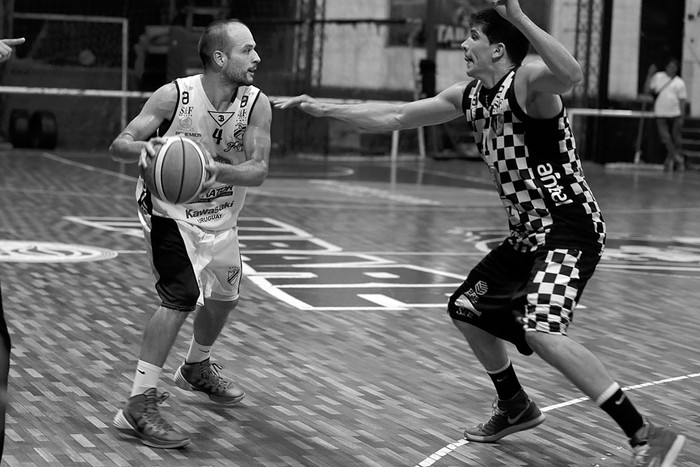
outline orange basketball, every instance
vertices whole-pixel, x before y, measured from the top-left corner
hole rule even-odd
[[[170,137],[159,150],[146,171],[142,171],[142,176],[150,192],[160,199],[175,204],[182,204],[191,202],[197,198],[207,177],[206,165],[207,161],[203,152],[197,143],[190,139],[182,137]]]

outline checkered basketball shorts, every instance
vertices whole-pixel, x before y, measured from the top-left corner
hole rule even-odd
[[[565,335],[572,320],[575,307],[600,258],[600,254],[577,249],[540,248],[531,252],[515,251],[508,241],[504,241],[472,269],[464,283],[454,292],[448,303],[448,312],[453,319],[470,323],[500,338],[514,343],[521,353],[531,355],[532,351],[525,339],[525,332],[535,331]]]

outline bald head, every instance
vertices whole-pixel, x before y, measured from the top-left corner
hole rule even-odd
[[[215,65],[213,55],[215,51],[227,52],[231,48],[249,41],[253,41],[251,32],[246,25],[236,20],[218,20],[208,25],[200,38],[198,45],[198,49],[199,55],[205,69],[209,69]]]

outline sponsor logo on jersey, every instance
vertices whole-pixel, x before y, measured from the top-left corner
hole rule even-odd
[[[217,187],[212,189],[208,191],[203,195],[198,198],[197,202],[206,202],[211,201],[217,198],[228,196],[233,196],[234,192],[234,185],[227,185],[225,186]]]
[[[227,142],[227,145],[223,152],[230,152],[232,149],[238,152],[243,151],[243,137],[246,131],[247,125],[239,122],[235,127],[233,137],[234,135],[234,141]]]
[[[220,211],[230,208],[234,208],[234,200],[229,202],[225,202],[221,204],[211,208],[197,209],[193,209],[189,208],[185,210],[186,217],[187,219],[194,218],[199,218],[198,222],[202,223],[211,220],[217,219],[221,217]]]
[[[176,130],[175,133],[176,135],[180,135],[192,138],[201,138],[202,134],[201,133],[186,131]]]
[[[541,164],[536,167],[536,171],[543,186],[548,192],[552,200],[555,202],[555,206],[569,204],[573,202],[564,192],[564,188],[559,184],[560,174],[554,171],[553,167],[548,163]]]
[[[180,125],[182,128],[189,129],[192,125],[192,121],[191,117],[184,117],[180,119]]]
[[[194,107],[192,106],[184,106],[180,108],[178,115],[178,117],[191,117],[193,113]]]
[[[233,116],[235,112],[226,112],[208,111],[208,113],[220,128],[221,127],[226,124]]]

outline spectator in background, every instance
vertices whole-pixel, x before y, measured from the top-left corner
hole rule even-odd
[[[4,316],[0,292],[0,459],[1,461],[4,448],[5,428],[5,419],[7,404],[7,395],[11,347],[11,342],[9,333]],[[0,40],[0,63],[4,63],[11,58],[13,51],[12,47],[18,45],[25,43],[25,38],[17,38],[15,39],[4,39]]]
[[[681,130],[686,110],[686,104],[687,94],[685,82],[678,74],[679,68],[679,61],[675,58],[670,58],[663,71],[657,71],[656,65],[652,64],[649,70],[645,84],[645,92],[652,95],[654,99],[654,110],[659,136],[667,152],[663,170],[668,171],[678,170],[682,172],[685,168],[685,160],[682,153]]]

